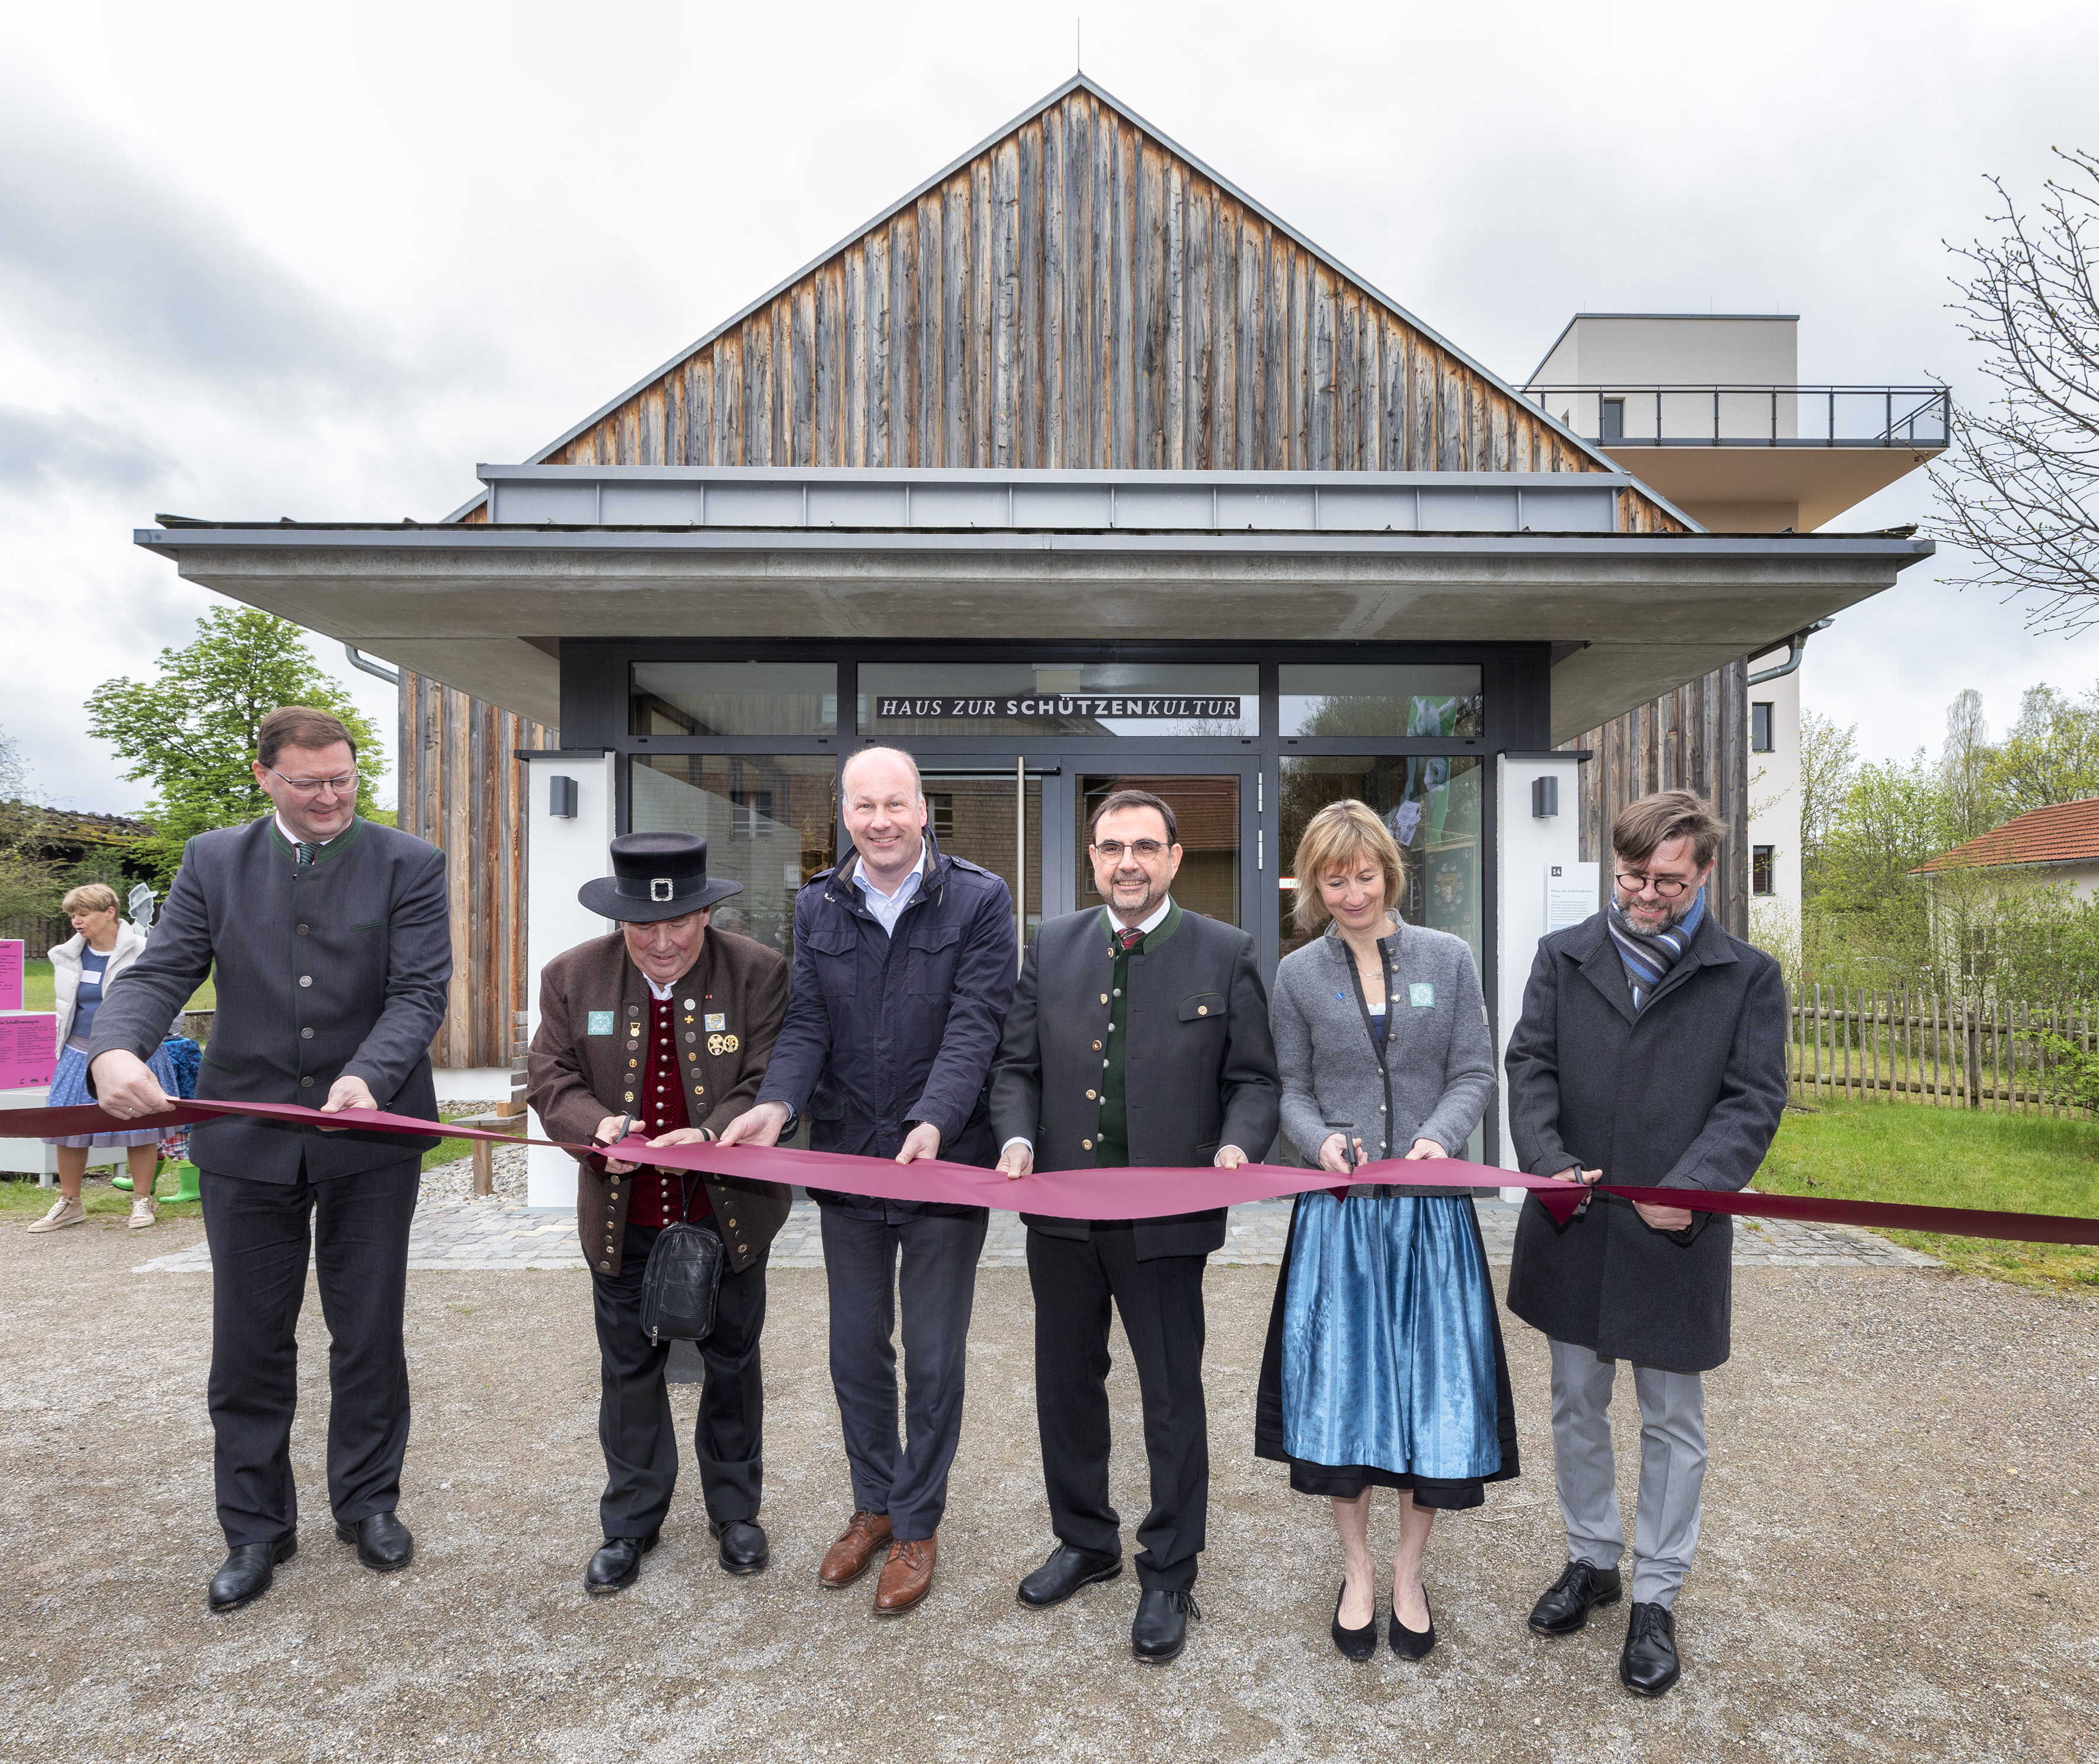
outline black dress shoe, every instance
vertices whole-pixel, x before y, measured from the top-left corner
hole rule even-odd
[[[1375,1594],[1370,1621],[1360,1629],[1347,1629],[1340,1623],[1340,1606],[1345,1597],[1347,1582],[1344,1577],[1337,1598],[1336,1612],[1331,1630],[1332,1642],[1338,1651],[1349,1660],[1362,1661],[1373,1658],[1377,1644],[1377,1623]]]
[[[413,1557],[413,1540],[411,1533],[390,1510],[367,1516],[353,1525],[337,1521],[334,1528],[338,1539],[355,1545],[359,1563],[377,1573],[389,1573],[407,1566]]]
[[[1019,1603],[1041,1608],[1063,1602],[1082,1586],[1116,1578],[1122,1571],[1122,1559],[1059,1543],[1041,1567],[1022,1580],[1016,1592]]]
[[[1144,1590],[1131,1627],[1132,1655],[1141,1663],[1161,1666],[1177,1658],[1185,1646],[1187,1617],[1191,1615],[1199,1619],[1203,1616],[1192,1595],[1188,1591]]]
[[[732,1574],[747,1575],[763,1570],[769,1563],[769,1546],[766,1533],[755,1520],[733,1520],[719,1523],[710,1520],[710,1533],[719,1541],[719,1559],[721,1568]]]
[[[1560,1578],[1539,1598],[1529,1617],[1529,1627],[1541,1634],[1556,1636],[1574,1634],[1585,1627],[1591,1608],[1618,1602],[1622,1594],[1622,1574],[1617,1568],[1601,1568],[1579,1560],[1569,1562]]]
[[[1432,1609],[1429,1612],[1428,1626],[1425,1631],[1415,1631],[1402,1624],[1397,1614],[1397,1602],[1396,1595],[1388,1630],[1389,1645],[1393,1652],[1403,1657],[1417,1660],[1426,1656],[1434,1647],[1437,1639]],[[1428,1605],[1424,1591],[1424,1609]]]
[[[1672,1612],[1658,1603],[1635,1602],[1633,1606],[1618,1669],[1622,1682],[1627,1688],[1643,1696],[1657,1697],[1666,1692],[1680,1677],[1680,1665],[1676,1650]]]
[[[632,1584],[638,1575],[641,1557],[655,1548],[660,1538],[660,1529],[640,1538],[608,1538],[593,1555],[587,1568],[584,1584],[587,1593],[596,1595],[612,1595]]]
[[[272,1583],[274,1567],[297,1553],[296,1531],[287,1533],[272,1543],[245,1545],[231,1548],[223,1564],[209,1581],[207,1593],[207,1608],[215,1612],[229,1612],[247,1604],[266,1591]]]

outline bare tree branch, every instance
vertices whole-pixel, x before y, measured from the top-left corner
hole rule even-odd
[[[2036,629],[2075,631],[2099,622],[2099,282],[2093,268],[2099,235],[2099,155],[2057,149],[2065,174],[2046,183],[2037,221],[2022,216],[1999,178],[1987,178],[2003,208],[1987,218],[2003,229],[1998,240],[1951,249],[1969,266],[1953,303],[1964,335],[1984,350],[1982,370],[2000,393],[1981,409],[1952,407],[1952,451],[1932,473],[1939,511],[1926,530],[1977,560],[1966,580],[2035,597],[2027,622]]]

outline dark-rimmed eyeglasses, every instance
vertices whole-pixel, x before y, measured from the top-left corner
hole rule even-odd
[[[310,797],[331,790],[339,794],[347,795],[354,790],[358,777],[358,769],[354,765],[345,774],[320,779],[293,779],[272,767],[266,765],[265,768],[299,795]]]
[[[1155,838],[1141,838],[1127,843],[1114,839],[1096,842],[1092,848],[1097,854],[1111,863],[1120,862],[1126,852],[1141,863],[1148,864],[1158,860],[1168,850],[1165,843]]]
[[[1614,879],[1624,892],[1637,895],[1651,887],[1656,894],[1664,900],[1673,900],[1679,897],[1693,885],[1695,878],[1651,878],[1633,873],[1618,873]]]

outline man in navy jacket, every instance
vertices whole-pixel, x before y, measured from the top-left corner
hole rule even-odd
[[[723,1143],[775,1144],[806,1112],[812,1150],[893,1158],[900,1164],[937,1157],[988,1167],[996,1160],[986,1088],[1017,972],[1016,925],[1010,892],[997,875],[937,851],[915,762],[899,750],[869,747],[852,755],[842,771],[843,814],[853,847],[801,890],[796,903],[791,999],[757,1102],[724,1131]],[[929,1590],[963,1405],[966,1340],[988,1210],[817,1191],[830,1302],[830,1361],[851,1477],[855,1511],[818,1571],[822,1585],[840,1589],[861,1577],[880,1545],[889,1546],[873,1605],[876,1616],[900,1616]],[[902,1335],[908,1361],[905,1440],[898,1440],[893,1296],[901,1260]]]

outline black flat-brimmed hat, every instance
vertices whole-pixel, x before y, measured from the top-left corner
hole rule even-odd
[[[579,891],[579,901],[591,912],[623,923],[651,923],[693,913],[744,890],[741,881],[707,879],[707,839],[686,832],[631,833],[613,839],[609,849],[614,874],[587,882]]]

